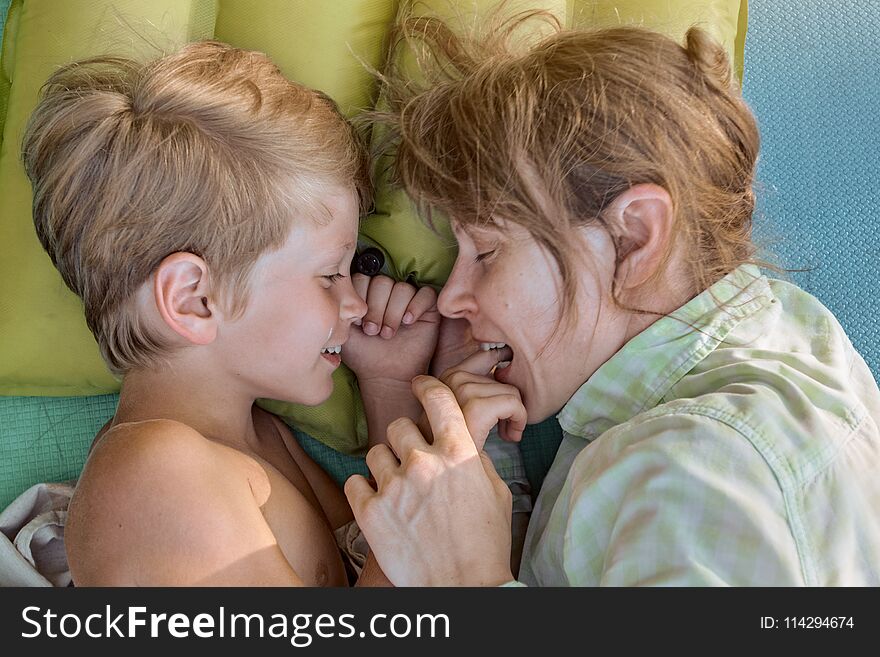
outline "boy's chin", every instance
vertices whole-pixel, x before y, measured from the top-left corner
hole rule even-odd
[[[274,395],[264,395],[263,399],[269,399],[285,403],[295,404],[310,407],[315,407],[329,400],[334,390],[334,381],[328,377],[328,381],[324,382],[317,386],[313,386],[304,390],[299,388],[296,389],[276,390]]]
[[[300,391],[295,397],[293,402],[302,405],[312,407],[320,405],[329,400],[333,392],[334,388],[332,378],[325,389],[320,390]]]

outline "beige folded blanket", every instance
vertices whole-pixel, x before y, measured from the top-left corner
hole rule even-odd
[[[0,513],[0,586],[69,586],[71,579],[63,539],[68,505],[74,490],[74,482],[37,484],[26,490]]]

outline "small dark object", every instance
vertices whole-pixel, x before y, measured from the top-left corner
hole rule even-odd
[[[371,277],[380,273],[385,259],[382,251],[371,246],[355,256],[352,263],[352,273],[360,273]]]

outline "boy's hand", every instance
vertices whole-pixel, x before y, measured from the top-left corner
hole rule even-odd
[[[345,492],[357,520],[380,566],[391,582],[398,586],[450,586],[499,585],[512,579],[510,567],[512,493],[496,472],[489,457],[476,449],[460,409],[451,391],[435,378],[424,376],[413,380],[412,389],[424,408],[435,438],[429,445],[411,420],[401,418],[388,427],[388,444],[377,445],[368,452],[367,462],[376,482],[375,490],[361,474],[350,477],[345,484]]]
[[[352,278],[353,287],[367,303],[368,309],[358,328],[353,326],[349,340],[343,345],[342,354],[343,361],[356,375],[360,383],[373,380],[405,383],[407,387],[414,376],[426,373],[436,345],[440,319],[436,306],[436,292],[430,287],[417,288],[405,282],[397,282],[385,276],[370,277],[356,273]]]
[[[442,317],[440,321],[440,325],[437,345],[430,366],[430,375],[439,378],[449,369],[457,365],[479,350],[479,344],[473,339],[469,322],[465,319],[457,319]]]
[[[517,387],[497,381],[489,375],[498,362],[511,359],[512,351],[506,347],[498,350],[477,351],[457,365],[445,371],[440,379],[454,394],[463,414],[468,430],[474,441],[477,449],[481,451],[490,430],[499,423],[499,435],[505,440],[517,442],[521,440],[527,419],[527,412],[522,402],[521,395]],[[424,435],[430,436],[427,418],[423,413],[418,425]]]

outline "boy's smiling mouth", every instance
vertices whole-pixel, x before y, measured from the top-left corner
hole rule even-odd
[[[335,367],[338,367],[341,363],[341,345],[335,345],[322,348],[321,353],[322,357],[329,362]]]

